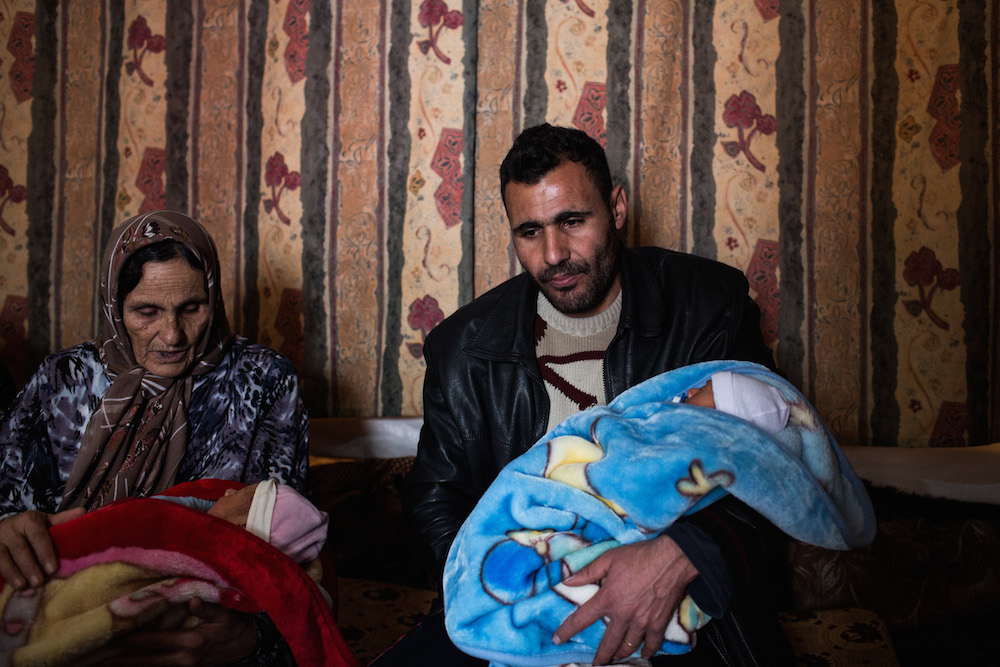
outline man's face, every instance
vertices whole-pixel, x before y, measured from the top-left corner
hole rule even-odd
[[[505,193],[506,207],[516,254],[521,264],[534,280],[545,297],[560,311],[570,316],[583,317],[600,313],[612,303],[620,291],[620,278],[617,265],[618,243],[616,231],[624,225],[627,207],[624,190],[620,185],[613,190],[610,205],[602,200],[598,190],[582,165],[574,162],[565,162],[551,171],[535,185],[509,181]]]

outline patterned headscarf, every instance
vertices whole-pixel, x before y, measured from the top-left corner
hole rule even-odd
[[[179,465],[186,451],[188,435],[187,412],[194,376],[208,372],[222,360],[232,339],[218,280],[219,262],[214,241],[200,224],[184,214],[170,211],[154,211],[131,218],[112,232],[102,260],[101,288],[103,315],[100,336],[96,342],[106,371],[112,382],[89,422],[64,492],[61,508],[84,507],[94,509],[120,498],[145,496],[157,493],[173,485]],[[122,320],[122,304],[118,303],[119,276],[126,261],[136,250],[168,239],[179,242],[192,251],[204,266],[211,319],[196,347],[195,360],[185,375],[171,378],[154,375],[136,362],[128,334]]]

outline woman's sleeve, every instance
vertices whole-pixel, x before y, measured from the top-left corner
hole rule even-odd
[[[42,479],[51,476],[44,473],[44,469],[54,467],[51,457],[33,455],[32,451],[39,450],[44,453],[47,448],[29,440],[37,441],[36,433],[47,433],[42,427],[42,417],[38,408],[40,404],[38,393],[39,380],[36,374],[18,396],[9,414],[0,425],[0,516],[37,508],[35,497],[38,493],[29,482],[29,469],[33,463],[40,469]]]
[[[8,415],[0,425],[0,515],[34,509],[51,513],[57,510],[65,483],[73,464],[87,422],[106,386],[106,378],[96,376],[95,371],[100,368],[99,361],[89,359],[88,355],[64,352],[47,358],[18,396]]]
[[[262,453],[260,464],[262,468],[257,478],[262,479],[272,476],[300,491],[305,492],[308,461],[308,416],[300,392],[300,382],[297,372],[289,360],[278,356],[267,372],[261,391],[261,400],[254,444]]]

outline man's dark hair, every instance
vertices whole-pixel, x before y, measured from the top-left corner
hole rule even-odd
[[[165,240],[148,245],[137,250],[126,260],[120,272],[117,292],[118,308],[123,307],[124,299],[141,281],[144,265],[151,261],[163,262],[179,257],[183,259],[194,269],[204,272],[205,268],[197,257],[188,247],[177,241],[171,240]]]
[[[575,162],[582,165],[598,190],[602,199],[610,209],[611,194],[613,186],[605,152],[601,145],[584,132],[577,129],[541,124],[523,130],[504,159],[500,167],[500,181],[501,195],[506,208],[506,187],[510,181],[532,185],[539,183],[550,172],[566,162]]]

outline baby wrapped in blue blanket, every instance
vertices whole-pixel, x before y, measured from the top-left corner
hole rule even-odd
[[[597,588],[568,586],[561,582],[610,548],[656,537],[675,520],[731,492],[792,537],[827,548],[844,549],[869,542],[875,533],[872,509],[863,487],[809,402],[790,384],[764,367],[744,362],[706,362],[664,373],[628,390],[605,407],[592,408],[567,419],[502,471],[460,530],[448,556],[444,576],[447,631],[456,645],[467,653],[506,665],[544,665],[591,661],[605,629],[600,621],[558,647],[551,640],[554,629]],[[661,651],[675,654],[689,651],[696,630],[709,621],[688,596],[674,615]],[[711,377],[717,410],[705,410],[696,390]]]

